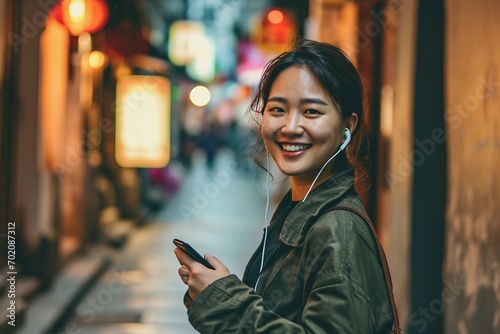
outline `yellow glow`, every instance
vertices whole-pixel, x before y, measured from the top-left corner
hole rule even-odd
[[[132,71],[130,67],[124,64],[119,64],[115,69],[115,75],[118,79],[119,78],[122,76],[130,75]]]
[[[191,91],[189,96],[191,101],[195,106],[202,107],[206,105],[210,102],[211,96],[211,94],[208,88],[204,86],[195,86]]]
[[[116,129],[116,159],[118,164],[123,167],[161,168],[168,164],[170,157],[170,83],[167,78],[154,76],[143,76],[127,75],[119,78],[117,86]]]
[[[78,52],[82,53],[89,52],[91,51],[92,47],[92,38],[90,34],[86,32],[80,32],[82,33],[78,34]]]
[[[183,66],[192,62],[197,55],[203,54],[204,51],[199,41],[205,36],[205,29],[202,23],[190,21],[177,21],[171,24],[169,32],[169,41],[168,50],[170,61],[176,65]]]
[[[191,78],[202,83],[207,83],[213,81],[216,75],[216,57],[215,44],[212,39],[208,36],[199,36],[201,37],[197,42],[199,49],[191,63],[186,66],[186,72],[190,78]]]
[[[393,87],[387,84],[383,86],[381,94],[381,107],[380,114],[381,118],[380,123],[380,129],[383,136],[388,137],[392,136],[393,128],[394,101],[394,94]]]
[[[106,62],[106,55],[103,53],[99,51],[92,51],[89,56],[89,64],[92,68],[97,69],[103,67]]]
[[[282,22],[283,20],[283,13],[279,10],[273,10],[268,13],[268,17],[267,15],[269,21],[274,24],[278,24]]]
[[[70,17],[73,22],[78,23],[83,22],[85,18],[85,10],[86,12],[85,5],[85,1],[83,0],[71,0],[69,4],[69,11]]]
[[[58,173],[57,169],[58,163],[64,163],[65,124],[67,116],[67,112],[68,66],[61,66],[61,64],[68,64],[70,60],[67,50],[70,48],[70,39],[68,34],[66,28],[56,21],[52,16],[48,16],[46,28],[42,33],[40,39],[40,65],[42,69],[40,78],[39,93],[40,98],[39,103],[39,107],[41,127],[41,138],[43,150],[42,156],[44,169]]]

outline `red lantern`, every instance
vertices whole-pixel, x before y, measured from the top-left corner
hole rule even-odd
[[[83,33],[93,33],[98,31],[103,28],[107,21],[109,16],[109,9],[107,3],[103,0],[63,0],[60,2],[61,18],[63,23],[72,35],[77,36]]]
[[[290,44],[296,33],[296,22],[293,13],[288,10],[281,8],[270,8],[261,14],[260,20],[260,24],[255,25],[254,30],[254,41],[259,47],[265,51],[278,54],[284,51],[287,47],[291,46]]]

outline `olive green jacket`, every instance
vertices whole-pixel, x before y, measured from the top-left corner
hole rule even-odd
[[[348,206],[364,211],[362,204],[354,189],[354,172],[348,169],[321,184],[310,193],[305,202],[298,204],[287,216],[280,235],[281,245],[271,256],[263,271],[256,292],[232,274],[216,281],[201,292],[195,301],[185,300],[191,324],[201,333],[225,334],[232,333],[310,333],[343,334],[388,333],[392,326],[392,316],[389,299],[377,253],[377,248],[369,228],[363,219],[350,211],[338,210],[324,212],[327,207]],[[280,202],[277,212],[291,201],[291,191]],[[276,219],[275,214],[269,228],[273,228]]]

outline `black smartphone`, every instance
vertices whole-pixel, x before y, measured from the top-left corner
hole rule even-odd
[[[193,248],[187,243],[183,241],[178,239],[174,239],[173,241],[174,245],[175,245],[183,251],[193,259],[209,268],[210,269],[215,269],[209,262],[205,260],[203,256],[202,256]]]

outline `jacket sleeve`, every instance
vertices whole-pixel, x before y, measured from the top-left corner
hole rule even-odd
[[[344,276],[335,276],[316,283],[307,301],[303,314],[302,320],[309,333],[337,333],[341,334],[370,333],[375,333],[375,329],[372,309],[363,289]]]
[[[190,296],[188,291],[186,291],[184,295],[183,301],[185,306],[188,310],[188,312],[191,307],[193,301]]]
[[[346,334],[355,333],[373,333],[370,308],[361,290],[345,278],[338,277],[318,282],[307,300],[300,324],[284,319],[270,309],[265,303],[263,299],[234,275],[231,275],[218,280],[201,292],[197,299],[193,302],[189,311],[189,322],[201,333],[207,334],[224,333],[279,333],[287,334],[312,333],[316,334],[323,333],[333,334],[338,333]]]

